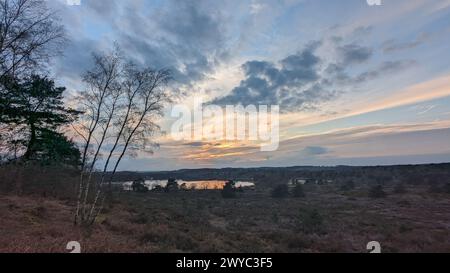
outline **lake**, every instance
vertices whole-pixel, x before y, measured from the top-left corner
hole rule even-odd
[[[177,183],[180,189],[193,190],[221,190],[228,181],[222,180],[207,180],[189,181],[177,180]],[[153,190],[156,186],[165,187],[169,181],[166,180],[145,180],[145,184],[149,190]],[[255,186],[254,182],[240,181],[235,181],[236,188],[242,187],[243,188],[254,188]],[[122,183],[124,191],[132,191],[132,181]]]

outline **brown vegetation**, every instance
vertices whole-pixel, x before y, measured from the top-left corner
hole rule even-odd
[[[29,196],[27,191],[3,193],[0,197],[0,213],[2,220],[0,227],[0,252],[68,252],[65,248],[68,241],[80,241],[83,252],[366,252],[366,244],[370,241],[380,241],[383,252],[449,252],[450,196],[443,191],[438,193],[430,192],[428,184],[404,185],[408,190],[402,194],[388,194],[385,198],[375,199],[368,197],[369,188],[355,181],[355,189],[342,191],[339,185],[328,185],[304,186],[305,198],[288,197],[283,199],[272,198],[270,189],[259,188],[255,191],[237,192],[234,199],[223,199],[220,191],[189,191],[137,193],[116,191],[113,202],[106,206],[93,227],[87,229],[74,226],[71,221],[75,207],[75,200],[60,198],[58,191],[53,192],[32,190],[33,195]],[[397,184],[386,184],[382,189],[388,193],[393,193]],[[3,190],[4,178],[9,176],[4,168],[0,171]],[[61,177],[53,174],[47,177],[57,180]],[[34,173],[44,178],[44,170]],[[22,179],[32,176],[21,175]],[[21,181],[22,186],[30,183]],[[48,188],[42,183],[41,188]]]

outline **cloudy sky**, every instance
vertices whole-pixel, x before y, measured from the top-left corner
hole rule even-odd
[[[67,5],[66,0],[53,0],[48,3],[58,10],[71,40],[63,56],[55,61],[53,72],[56,78],[72,92],[80,89],[81,75],[91,64],[90,54],[94,51],[109,50],[116,40],[128,56],[138,63],[158,68],[171,68],[174,78],[170,88],[182,93],[178,101],[191,105],[195,97],[219,105],[279,105],[281,110],[280,121],[280,147],[275,152],[261,152],[258,144],[251,141],[174,141],[169,134],[159,137],[160,147],[153,155],[141,153],[135,158],[127,158],[122,165],[122,170],[168,170],[184,168],[314,165],[373,165],[431,163],[450,162],[450,0],[382,0],[382,6],[369,6],[365,0],[258,0],[240,1],[110,0],[82,0],[79,6]],[[169,131],[174,120],[168,115],[160,121],[163,129]]]

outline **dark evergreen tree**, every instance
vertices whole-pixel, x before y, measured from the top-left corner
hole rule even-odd
[[[72,141],[62,134],[57,132],[45,129],[42,129],[36,138],[35,143],[34,153],[32,154],[30,159],[49,165],[56,165],[60,164],[72,166],[80,166],[80,151]]]
[[[178,184],[176,180],[176,179],[173,178],[169,178],[168,181],[167,186],[166,184],[165,190],[166,192],[170,192],[177,191],[179,189]]]
[[[23,160],[37,160],[44,159],[70,157],[76,156],[75,148],[72,142],[58,132],[58,128],[69,123],[74,120],[79,113],[64,106],[62,93],[65,91],[65,87],[56,87],[54,82],[46,77],[33,75],[20,82],[11,78],[5,77],[1,79],[6,90],[7,98],[3,98],[0,102],[0,122],[7,125],[15,132],[16,136],[15,141],[20,141],[24,148]]]
[[[236,193],[235,182],[231,180],[230,179],[224,186],[221,192],[222,197],[225,198],[234,198],[236,197]]]

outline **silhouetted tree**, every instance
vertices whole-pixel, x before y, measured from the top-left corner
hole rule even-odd
[[[60,133],[51,130],[43,129],[40,133],[36,140],[35,145],[35,151],[31,159],[47,165],[61,165],[72,166],[78,168],[80,165],[80,152],[78,148],[73,141],[69,140],[66,136]]]
[[[62,46],[65,42],[65,31],[54,11],[50,10],[47,6],[45,0],[2,0],[0,3],[0,77],[9,76],[16,78],[22,78],[44,70],[51,57],[60,54]]]
[[[82,148],[81,169],[77,202],[77,207],[74,221],[76,224],[81,213],[81,221],[85,221],[86,216],[88,215],[87,208],[88,197],[91,186],[92,174],[108,135],[112,129],[118,111],[121,106],[118,101],[121,99],[121,91],[119,82],[120,72],[123,68],[123,59],[117,46],[114,51],[108,54],[93,54],[94,63],[94,67],[85,73],[83,80],[86,84],[88,88],[80,94],[78,99],[80,109],[83,113],[79,123],[73,126],[74,131],[83,139]],[[110,157],[108,157],[102,176],[102,184],[106,174],[106,170],[109,163]],[[96,146],[94,143],[95,139],[99,139]],[[90,153],[94,156],[89,157]]]
[[[138,192],[143,193],[148,192],[148,188],[145,184],[145,181],[142,179],[138,179],[132,182],[132,188],[134,192]]]
[[[171,93],[165,88],[167,83],[171,79],[169,70],[156,70],[140,67],[127,60],[121,53],[120,49],[116,46],[114,51],[103,54],[94,54],[94,67],[85,74],[84,81],[88,87],[81,94],[79,103],[83,108],[84,113],[81,117],[80,122],[74,128],[82,139],[82,167],[83,171],[80,178],[77,206],[74,223],[92,224],[102,208],[106,197],[111,195],[111,184],[118,167],[126,154],[133,155],[132,151],[149,152],[158,144],[152,142],[154,135],[158,133],[160,129],[155,120],[162,115],[165,104],[171,101]],[[101,151],[105,152],[105,158],[101,164],[101,174],[95,188],[96,192],[92,201],[88,199],[93,167],[98,160]],[[107,137],[110,145],[106,148],[105,142]],[[108,190],[103,186],[109,185]]]
[[[281,184],[277,186],[272,190],[271,196],[275,198],[285,198],[289,196],[289,188],[287,184]]]
[[[230,179],[224,186],[221,192],[222,197],[225,198],[234,198],[236,197],[236,193],[235,182],[231,180]]]
[[[163,192],[164,190],[164,188],[160,185],[155,185],[152,189],[151,191],[156,192]]]
[[[165,188],[164,187],[165,192],[170,192],[177,191],[179,189],[178,184],[176,180],[172,178],[170,178],[169,177],[168,182]]]
[[[53,142],[48,138],[53,135],[60,146],[66,140],[67,147],[71,146],[67,139],[57,132],[58,128],[64,125],[71,123],[79,113],[64,106],[63,97],[64,87],[56,87],[53,81],[45,77],[33,75],[20,82],[14,81],[12,78],[6,86],[12,95],[11,99],[11,103],[3,118],[3,122],[15,127],[16,136],[15,141],[20,141],[24,148],[23,158],[26,160],[35,159],[39,159],[39,154],[43,152],[42,148]],[[48,157],[53,157],[49,154],[51,150],[46,151]]]
[[[55,12],[47,8],[45,0],[2,0],[0,3],[0,144],[3,152],[12,152],[12,156],[8,155],[0,155],[8,159],[17,159],[16,153],[20,153],[20,142],[16,137],[22,128],[16,126],[8,120],[15,112],[17,93],[17,85],[19,85],[27,78],[34,74],[45,74],[47,71],[46,67],[52,57],[60,54],[66,39],[63,27],[58,21]]]

